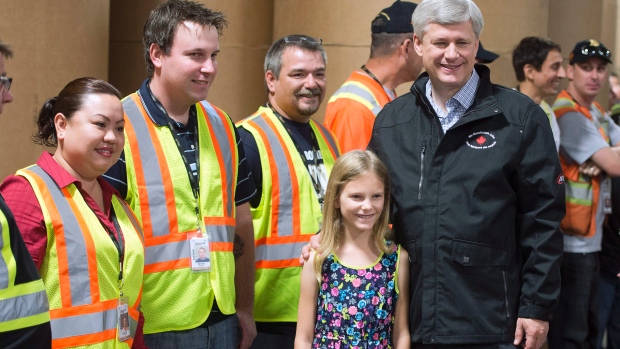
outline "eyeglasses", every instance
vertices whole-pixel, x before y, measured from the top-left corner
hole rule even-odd
[[[300,43],[305,41],[306,42],[311,44],[322,45],[322,39],[320,38],[314,38],[307,36],[291,35],[283,38],[286,43]]]
[[[9,92],[12,84],[12,79],[11,77],[7,77],[1,76],[0,79],[0,91],[3,92]]]

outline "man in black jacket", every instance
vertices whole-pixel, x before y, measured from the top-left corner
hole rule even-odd
[[[488,67],[474,65],[483,21],[480,9],[470,0],[423,0],[413,13],[414,47],[423,60],[426,71],[412,86],[411,91],[387,105],[377,117],[369,147],[379,155],[389,168],[392,182],[392,220],[398,242],[406,248],[410,255],[411,287],[410,325],[413,348],[503,348],[541,348],[548,330],[548,323],[559,296],[559,269],[563,240],[558,226],[564,214],[564,181],[548,119],[542,109],[527,97],[517,92],[490,82]]]

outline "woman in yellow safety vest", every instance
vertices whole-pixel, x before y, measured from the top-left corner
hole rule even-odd
[[[46,101],[38,115],[38,130],[32,139],[39,144],[56,147],[54,154],[44,152],[36,163],[19,171],[5,180],[0,189],[14,215],[19,228],[44,282],[49,303],[52,333],[52,348],[86,347],[91,348],[144,348],[142,337],[143,319],[139,311],[144,263],[144,249],[140,227],[132,212],[116,191],[100,177],[118,160],[124,145],[124,115],[118,90],[104,81],[92,78],[80,78],[69,83],[57,96]],[[129,331],[122,327],[122,319],[128,319]]]

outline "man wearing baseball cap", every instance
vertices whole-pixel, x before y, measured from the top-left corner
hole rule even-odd
[[[404,1],[396,1],[389,7],[381,11],[374,19],[371,24],[372,37],[370,57],[360,69],[353,72],[345,82],[334,94],[329,100],[324,121],[325,126],[333,132],[337,138],[343,153],[356,149],[365,149],[370,138],[375,118],[384,105],[396,97],[395,88],[403,83],[414,81],[420,73],[422,68],[422,59],[415,52],[413,45],[413,28],[411,20],[416,4]]]
[[[561,269],[561,290],[559,304],[550,325],[549,340],[549,349],[596,348],[598,325],[599,252],[601,248],[602,228],[606,215],[611,213],[611,177],[620,177],[620,154],[616,147],[620,146],[620,127],[616,125],[595,100],[607,80],[611,61],[611,53],[601,42],[589,39],[577,43],[569,56],[569,64],[566,68],[566,75],[569,81],[567,88],[559,94],[553,106],[560,130],[560,159],[566,182],[566,215],[561,224],[564,235],[564,251]],[[579,165],[589,160],[596,166],[580,174]],[[597,166],[602,171],[597,174]]]
[[[489,51],[485,49],[484,48],[481,42],[479,42],[479,44],[475,59],[477,64],[487,64],[491,63],[496,60],[499,56],[499,55],[493,52]]]

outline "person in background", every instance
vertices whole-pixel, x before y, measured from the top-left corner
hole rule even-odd
[[[120,191],[135,212],[145,231],[146,256],[142,310],[148,320],[144,328],[146,344],[152,348],[170,348],[193,347],[225,349],[248,348],[255,336],[255,326],[252,315],[254,276],[253,228],[248,201],[256,192],[245,162],[245,156],[235,127],[228,114],[205,100],[218,72],[219,38],[227,22],[223,13],[211,10],[196,1],[170,0],[162,3],[150,13],[143,31],[144,56],[149,76],[137,91],[123,99],[126,123],[126,145],[119,161],[105,176]],[[193,263],[190,251],[197,244],[210,247],[210,270]]]
[[[556,148],[559,152],[560,142],[560,132],[555,115],[551,107],[543,98],[558,95],[560,81],[566,77],[566,73],[562,63],[563,62],[560,45],[548,39],[539,37],[527,37],[522,39],[512,52],[512,63],[518,83],[517,90],[531,98],[535,103],[539,104],[548,117],[556,144]]]
[[[599,331],[599,274],[600,268],[599,253],[601,249],[602,230],[606,215],[611,213],[611,177],[620,177],[620,156],[617,148],[620,144],[620,127],[616,125],[595,100],[608,78],[608,67],[611,62],[611,52],[598,40],[588,39],[577,43],[569,56],[569,63],[566,67],[566,74],[569,81],[565,90],[561,91],[553,105],[560,129],[560,159],[566,183],[566,214],[560,226],[564,235],[564,250],[561,266],[561,279],[562,284],[559,304],[549,332],[549,349],[596,348]],[[579,166],[589,160],[595,165],[581,172]]]
[[[479,42],[479,44],[475,59],[476,64],[489,64],[495,61],[499,56],[499,55],[493,52],[485,50],[483,47],[481,42]]]
[[[37,133],[32,137],[36,143],[56,148],[53,154],[43,152],[36,164],[29,166],[6,178],[0,186],[0,190],[14,214],[18,226],[43,280],[49,300],[52,332],[52,346],[66,348],[76,347],[95,348],[105,347],[126,348],[144,348],[142,332],[144,320],[140,313],[144,260],[144,248],[141,229],[133,213],[116,191],[100,176],[118,160],[124,144],[124,118],[118,90],[104,81],[92,78],[79,78],[68,83],[57,96],[46,100],[39,113]],[[120,312],[128,313],[130,318],[130,334],[124,342],[120,340]]]
[[[422,67],[422,61],[413,50],[413,28],[411,24],[411,16],[416,7],[414,3],[398,0],[389,7],[381,11],[371,23],[371,44],[370,57],[360,69],[353,72],[340,88],[329,98],[324,121],[324,125],[335,134],[343,153],[356,149],[364,150],[370,138],[375,117],[385,105],[396,97],[395,88],[404,83],[414,81],[420,74]]]
[[[620,83],[619,79],[618,74],[612,71],[609,76],[610,94],[609,106],[610,108],[609,114],[616,124],[620,124]]]
[[[0,348],[13,349],[25,348],[42,349],[51,348],[51,334],[49,308],[45,287],[28,251],[13,216],[1,195],[0,196],[0,302],[4,311],[0,311]],[[13,52],[8,45],[0,41],[0,115],[2,112],[4,105],[13,102],[13,97],[10,91],[12,78],[6,76],[5,59],[12,58]]]
[[[299,251],[317,231],[322,218],[322,208],[328,177],[339,152],[338,144],[332,134],[324,127],[310,119],[318,109],[324,97],[326,85],[325,73],[327,60],[326,54],[320,40],[304,35],[289,35],[275,41],[266,54],[264,68],[268,102],[250,116],[239,123],[241,137],[256,187],[259,192],[250,202],[255,234],[256,258],[256,273],[254,313],[258,334],[252,346],[252,349],[293,348],[298,310],[301,267],[297,261]]]

